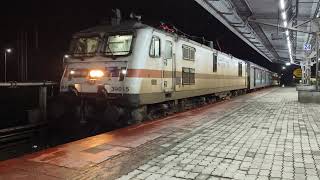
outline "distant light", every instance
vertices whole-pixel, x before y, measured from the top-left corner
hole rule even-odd
[[[13,49],[9,48],[5,50],[7,53],[11,53],[13,51],[11,50]]]
[[[288,23],[287,25],[287,21],[284,21],[283,23],[284,27],[287,27]]]
[[[285,20],[286,20],[287,17],[286,12],[282,12],[281,16],[282,14],[282,19]]]
[[[291,64],[292,63],[288,62],[287,61],[286,66],[290,66]]]
[[[283,66],[282,68],[283,70],[287,68]]]
[[[288,41],[289,40],[289,36],[288,38],[289,34],[289,31],[287,29],[285,32],[287,36]]]
[[[284,0],[280,0],[280,7],[283,11],[285,8],[285,4]]]
[[[73,70],[71,70],[70,73],[72,75],[74,75],[76,72]]]
[[[64,55],[64,58],[69,58],[71,56],[68,55]]]

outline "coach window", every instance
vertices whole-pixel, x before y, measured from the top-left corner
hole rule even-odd
[[[150,47],[150,51],[149,53],[151,57],[156,57],[154,58],[160,57],[161,47],[160,42],[160,38],[155,36],[153,36],[152,39]]]
[[[196,49],[192,47],[185,45],[183,45],[182,48],[183,59],[186,60],[194,61],[195,59],[195,55]]]
[[[189,71],[189,84],[193,85],[194,83],[195,85],[195,69],[190,68]]]
[[[189,83],[189,68],[182,68],[182,84],[184,85],[188,85]]]
[[[191,85],[195,84],[195,69],[189,68],[182,68],[182,84],[185,85]]]
[[[217,55],[215,54],[213,54],[213,72],[217,72]]]
[[[167,40],[165,46],[165,59],[172,59],[172,46],[173,46],[172,42]]]
[[[239,70],[238,68],[238,76],[241,77],[242,77],[242,63],[239,63],[238,66]]]

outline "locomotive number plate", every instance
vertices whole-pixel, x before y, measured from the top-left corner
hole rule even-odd
[[[130,88],[128,87],[111,87],[111,92],[129,92],[130,90]]]

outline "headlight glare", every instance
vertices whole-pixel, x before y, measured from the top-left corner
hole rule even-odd
[[[90,78],[100,78],[104,76],[104,72],[100,70],[91,70],[89,73]]]

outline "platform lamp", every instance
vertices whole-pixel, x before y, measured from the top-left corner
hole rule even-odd
[[[11,52],[14,51],[10,48],[8,48],[4,50],[4,69],[5,67],[4,75],[4,81],[7,82],[7,54],[13,53]]]

